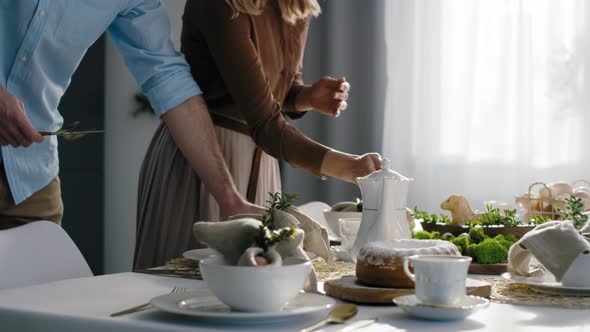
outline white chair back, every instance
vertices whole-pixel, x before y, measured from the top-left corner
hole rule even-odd
[[[38,221],[10,229],[0,231],[0,289],[7,288],[21,287],[65,279],[93,276],[91,270],[78,248],[66,232],[60,226],[48,221]]]

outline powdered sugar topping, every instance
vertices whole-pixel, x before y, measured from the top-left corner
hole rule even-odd
[[[376,265],[383,264],[383,258],[388,257],[402,257],[414,255],[460,255],[455,245],[447,241],[439,240],[422,240],[400,239],[398,240],[377,241],[367,243],[361,250],[357,259],[366,261],[370,264],[374,264]]]

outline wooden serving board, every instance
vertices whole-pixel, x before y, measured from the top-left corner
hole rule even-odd
[[[488,275],[500,275],[505,272],[507,272],[507,263],[495,264],[483,264],[471,263],[468,272],[469,274]]]
[[[324,283],[324,290],[327,295],[336,298],[360,304],[393,304],[392,300],[399,296],[414,294],[414,288],[409,288],[405,289],[399,288],[384,288],[368,286],[358,283],[355,276],[344,276],[338,279],[329,280]],[[483,297],[490,297],[492,288],[490,283],[479,280],[468,278],[466,282],[467,290],[467,294]]]

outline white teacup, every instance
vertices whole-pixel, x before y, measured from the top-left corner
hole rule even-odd
[[[361,222],[361,218],[340,218],[339,221],[339,226],[341,241],[341,247],[345,250],[349,252],[352,248],[356,239],[360,226]]]
[[[469,266],[472,259],[466,256],[428,255],[417,255],[404,258],[403,266],[405,274],[415,283],[415,290],[417,299],[423,303],[445,305],[459,305],[464,298],[466,293],[465,285]],[[414,273],[410,273],[409,266],[413,265]]]

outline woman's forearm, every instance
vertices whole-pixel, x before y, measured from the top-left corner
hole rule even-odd
[[[295,98],[295,107],[296,111],[301,112],[306,112],[312,110],[313,108],[311,105],[312,88],[310,85],[306,85],[301,88],[299,92]]]

